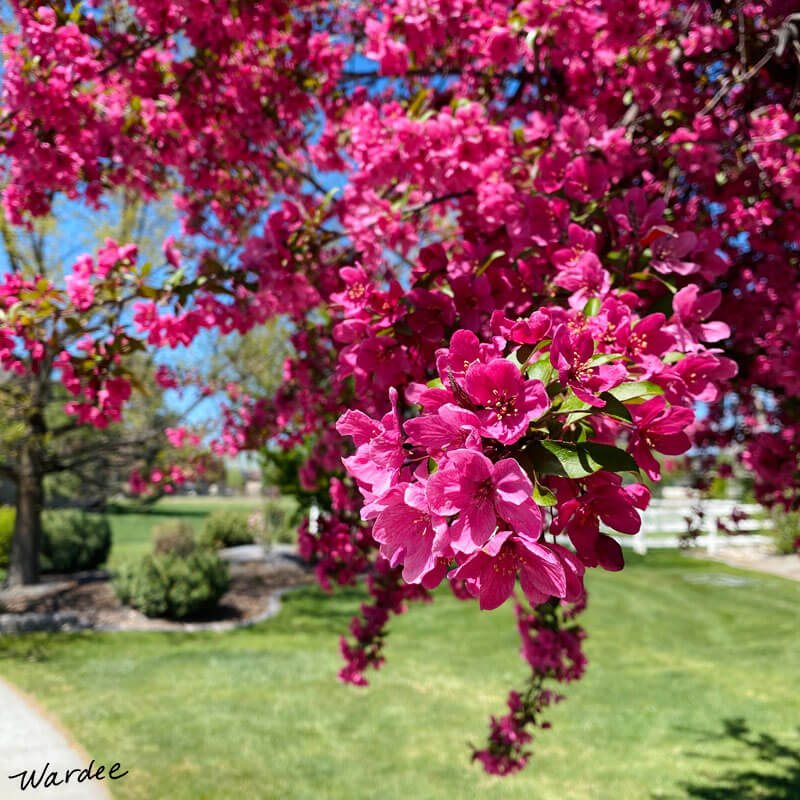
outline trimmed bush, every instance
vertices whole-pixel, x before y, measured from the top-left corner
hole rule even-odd
[[[180,556],[187,556],[198,547],[193,528],[188,523],[180,521],[170,521],[155,526],[152,532],[153,542],[153,552],[157,554],[174,553]]]
[[[264,499],[263,507],[251,515],[249,519],[252,529],[259,539],[271,545],[276,543],[295,544],[297,540],[297,523],[294,518],[297,505],[292,498],[284,497]]]
[[[40,548],[40,568],[42,572],[65,573],[95,569],[106,561],[111,547],[112,539],[110,525],[105,517],[76,510],[45,511],[42,516],[42,534]]]
[[[196,549],[184,557],[174,552],[159,554],[147,554],[137,563],[123,566],[114,578],[113,586],[120,601],[137,608],[148,617],[162,617],[177,620],[199,615],[212,610],[229,586],[228,565],[215,553],[202,549]]]
[[[11,507],[0,507],[0,568],[4,568],[8,566],[12,538],[15,518],[15,509]]]
[[[247,515],[243,513],[230,511],[220,511],[212,514],[206,519],[203,531],[199,538],[202,545],[214,549],[222,548],[254,543],[255,539],[253,530],[249,524]]]
[[[772,514],[773,523],[772,534],[775,540],[776,547],[779,553],[786,555],[800,552],[800,513],[796,512],[786,512],[775,510]]]

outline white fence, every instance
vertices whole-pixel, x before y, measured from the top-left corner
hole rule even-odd
[[[693,516],[693,509],[699,509],[703,512],[702,526],[705,532],[692,540],[693,544],[706,547],[711,555],[722,547],[732,547],[765,544],[770,541],[770,537],[755,533],[771,527],[772,520],[754,517],[763,514],[763,508],[758,505],[737,503],[731,500],[701,500],[688,498],[653,499],[646,511],[641,512],[642,524],[640,532],[634,536],[614,536],[622,545],[632,547],[636,553],[645,554],[649,548],[674,548],[680,545],[679,533],[687,532],[686,516]],[[731,515],[736,509],[748,515],[735,526],[731,521]],[[730,529],[738,532],[734,535],[728,535],[718,529],[718,521],[722,522]]]
[[[644,554],[650,549],[678,548],[681,544],[679,534],[687,532],[686,516],[693,516],[693,509],[701,509],[703,513],[702,527],[705,532],[691,540],[691,544],[707,548],[710,554],[714,554],[721,548],[761,545],[771,543],[771,537],[757,533],[772,527],[772,520],[763,518],[764,508],[755,504],[744,504],[729,500],[702,500],[688,496],[686,497],[654,498],[646,511],[640,513],[642,523],[639,533],[633,536],[620,534],[601,523],[601,531],[612,536],[624,547],[631,547],[636,553]],[[730,521],[734,508],[748,515],[736,525]],[[736,533],[730,535],[719,531],[717,521],[722,522]],[[556,538],[559,543],[570,546],[568,536],[561,535]]]

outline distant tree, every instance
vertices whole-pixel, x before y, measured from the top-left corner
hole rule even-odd
[[[3,250],[21,301],[5,313],[6,320],[13,315],[37,344],[26,352],[21,347],[7,357],[17,362],[0,372],[0,475],[16,487],[16,515],[8,578],[10,583],[34,583],[38,578],[38,554],[46,478],[49,488],[83,504],[102,504],[109,494],[123,488],[133,468],[162,475],[161,485],[168,485],[168,476],[157,465],[170,444],[165,432],[180,423],[176,414],[163,409],[163,389],[155,380],[152,359],[141,343],[121,336],[102,343],[92,342],[91,335],[118,328],[127,301],[114,279],[98,290],[82,316],[70,296],[68,306],[61,305],[70,292],[46,294],[35,308],[26,308],[26,293],[63,282],[82,258],[81,251],[98,246],[97,236],[106,241],[97,258],[117,263],[137,258],[137,251],[155,261],[173,215],[168,207],[148,204],[131,194],[111,195],[108,209],[97,216],[94,229],[73,216],[80,212],[67,203],[54,206],[53,213],[35,220],[28,229],[0,220]],[[82,369],[101,373],[113,364],[117,369],[117,377],[86,384],[75,376]],[[75,399],[76,391],[101,402],[91,408]],[[117,248],[110,236],[134,241],[135,247]],[[118,407],[128,401],[130,410],[123,421]],[[131,385],[141,389],[132,398]]]
[[[153,381],[150,360],[141,354],[132,364],[138,383],[146,389],[132,396],[123,418],[104,427],[78,426],[53,439],[50,448],[54,454],[58,453],[61,469],[47,474],[44,483],[46,505],[72,505],[95,510],[103,510],[109,499],[130,494],[130,477],[133,471],[150,474],[162,464],[165,454],[172,449],[164,431],[180,426],[180,413],[165,407],[164,390]],[[71,419],[62,409],[70,398],[59,382],[52,386],[52,401],[47,413],[56,431],[63,428]],[[152,492],[143,498],[148,504],[154,502],[163,492]]]
[[[230,383],[235,385],[239,391],[248,392],[257,397],[269,396],[275,393],[283,382],[283,368],[286,358],[293,354],[290,338],[291,327],[285,319],[275,318],[243,334],[234,333],[222,340],[215,338],[204,376],[204,382],[221,384]]]
[[[228,465],[225,469],[225,474],[224,478],[226,487],[238,493],[242,493],[244,488],[245,482],[243,471],[236,466]]]

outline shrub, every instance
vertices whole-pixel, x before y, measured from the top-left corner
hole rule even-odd
[[[265,499],[262,508],[255,511],[248,518],[249,525],[257,540],[262,541],[268,545],[278,543],[293,544],[297,543],[297,526],[293,518],[296,505],[291,498],[281,498]]]
[[[10,507],[0,507],[0,567],[7,567],[10,555],[11,541],[12,540],[15,517],[15,509]]]
[[[42,517],[42,534],[40,548],[40,567],[43,572],[67,573],[96,568],[105,562],[110,551],[112,539],[110,525],[105,517],[76,510],[46,511]]]
[[[180,556],[187,556],[197,548],[198,544],[192,526],[185,522],[179,521],[170,521],[158,525],[152,530],[153,546],[153,552],[157,554],[174,553]]]
[[[775,539],[776,547],[781,554],[791,554],[800,551],[800,513],[796,512],[790,512],[774,511],[772,515],[773,524],[772,533]]]
[[[247,515],[243,513],[230,511],[220,511],[214,513],[207,518],[200,539],[202,545],[215,549],[253,543],[255,539],[253,531],[248,523]]]
[[[163,617],[177,620],[198,615],[213,609],[229,586],[228,565],[215,553],[202,549],[196,549],[183,557],[174,552],[146,555],[137,563],[123,566],[115,576],[113,584],[116,593],[121,602],[135,607],[149,617]]]
[[[297,505],[291,498],[277,498],[265,502],[264,506],[265,514],[265,526],[268,536],[272,541],[280,543],[293,544],[297,542],[297,523],[294,517]]]

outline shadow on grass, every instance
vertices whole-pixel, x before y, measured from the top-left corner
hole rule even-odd
[[[49,660],[63,645],[65,639],[73,642],[77,640],[89,640],[90,633],[86,631],[79,631],[66,633],[38,632],[11,634],[0,636],[0,665],[4,659],[33,662],[41,662]]]
[[[281,628],[285,627],[296,633],[323,634],[337,636],[347,632],[348,624],[354,615],[359,613],[359,606],[369,598],[363,586],[349,587],[337,587],[333,594],[328,594],[316,586],[307,586],[283,595],[281,612],[274,618],[264,624]],[[261,626],[254,626],[241,631],[252,631],[256,634],[260,634]]]
[[[733,767],[720,775],[682,784],[683,796],[703,800],[731,800],[735,798],[758,798],[762,800],[798,800],[800,796],[800,741],[790,746],[769,734],[751,732],[745,720],[741,718],[723,719],[723,732],[705,735],[702,741],[711,742],[732,741],[736,746],[736,755],[723,759],[736,763],[745,762],[746,766]],[[694,753],[699,758],[712,758],[708,753]]]
[[[637,554],[630,549],[624,549],[625,569],[664,570],[679,570],[684,571],[713,569],[719,571],[721,567],[720,563],[701,558],[693,557],[690,552],[678,549],[664,548],[662,549],[650,549],[645,556]]]
[[[109,504],[105,513],[120,516],[144,516],[157,518],[160,517],[203,517],[207,516],[215,509],[191,508],[184,507],[172,508],[137,506],[128,506],[121,504]]]

